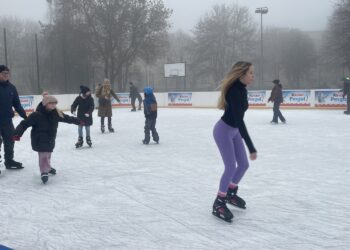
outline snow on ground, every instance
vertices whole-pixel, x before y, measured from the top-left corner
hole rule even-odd
[[[211,215],[212,206],[218,187],[223,165],[212,136],[212,129],[222,112],[214,109],[159,109],[157,126],[160,136],[160,144],[142,145],[144,117],[142,112],[133,113],[126,109],[114,109],[113,123],[116,134],[100,134],[97,116],[92,131],[93,148],[74,149],[77,138],[77,129],[75,125],[60,124],[52,165],[57,169],[57,175],[50,178],[46,186],[41,183],[38,165],[37,153],[32,151],[30,145],[29,130],[15,147],[15,159],[24,163],[25,169],[17,171],[2,170],[0,177],[0,244],[17,249],[350,249],[350,153],[350,116],[343,115],[341,111],[307,110],[282,110],[288,121],[287,125],[270,125],[272,110],[249,110],[246,115],[247,126],[258,151],[258,160],[252,163],[240,186],[240,194],[247,202],[247,210],[230,209],[236,215],[232,224],[224,222]],[[19,122],[21,118],[15,118],[15,124]]]

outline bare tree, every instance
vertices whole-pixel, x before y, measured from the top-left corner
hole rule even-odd
[[[197,73],[204,76],[214,82],[215,86],[222,79],[224,75],[234,62],[240,60],[251,60],[254,56],[256,37],[256,25],[253,21],[251,15],[247,7],[241,7],[235,4],[229,5],[222,4],[224,5],[215,5],[210,12],[205,15],[198,23],[194,31],[195,40],[193,49],[195,62],[198,64],[198,69]]]
[[[165,8],[162,0],[78,0],[74,0],[74,8],[81,23],[81,26],[88,35],[88,39],[94,52],[103,63],[104,69],[104,75],[114,83],[117,81],[119,90],[123,90],[123,68],[128,67],[138,57],[142,57],[148,62],[152,61],[156,54],[160,52],[166,39],[167,30],[169,26],[167,20],[172,12]]]

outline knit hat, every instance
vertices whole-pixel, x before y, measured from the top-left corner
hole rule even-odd
[[[0,65],[0,73],[4,71],[9,71],[9,68],[8,67],[4,65]]]
[[[90,91],[91,90],[87,87],[82,85],[80,87],[80,92],[85,95],[86,93]]]
[[[46,95],[45,97],[44,95],[42,102],[43,106],[45,106],[50,103],[56,103],[57,105],[58,101],[55,97],[50,95]]]
[[[145,87],[144,89],[144,93],[148,95],[153,93],[153,88],[149,87]]]
[[[280,82],[280,80],[278,79],[276,79],[272,81],[274,84],[279,84]]]

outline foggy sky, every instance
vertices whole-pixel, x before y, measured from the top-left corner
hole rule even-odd
[[[265,15],[263,21],[264,25],[279,27],[285,27],[296,28],[309,31],[326,29],[329,16],[332,14],[332,8],[336,0],[163,0],[167,8],[173,9],[173,14],[170,20],[172,27],[171,31],[175,31],[179,29],[189,32],[193,30],[200,17],[210,10],[212,6],[216,3],[220,4],[225,3],[236,3],[242,6],[247,6],[254,17],[257,23],[260,23],[260,16],[254,13],[256,7],[269,7],[269,13]],[[0,16],[16,16],[25,19],[30,19],[36,21],[45,21],[46,11],[47,5],[45,0],[0,0]]]

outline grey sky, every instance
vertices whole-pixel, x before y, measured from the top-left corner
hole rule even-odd
[[[337,0],[164,0],[165,6],[174,10],[173,15],[170,20],[173,26],[172,31],[180,29],[187,31],[192,30],[202,15],[210,10],[212,6],[216,3],[220,4],[225,3],[236,3],[242,6],[247,6],[258,23],[260,22],[259,15],[254,13],[256,7],[268,6],[270,12],[264,16],[264,24],[271,26],[297,28],[308,31],[313,30],[322,30],[326,28],[328,19],[332,13],[333,5]],[[45,20],[46,7],[46,0],[0,0],[0,16],[17,16],[24,19],[41,20]]]

